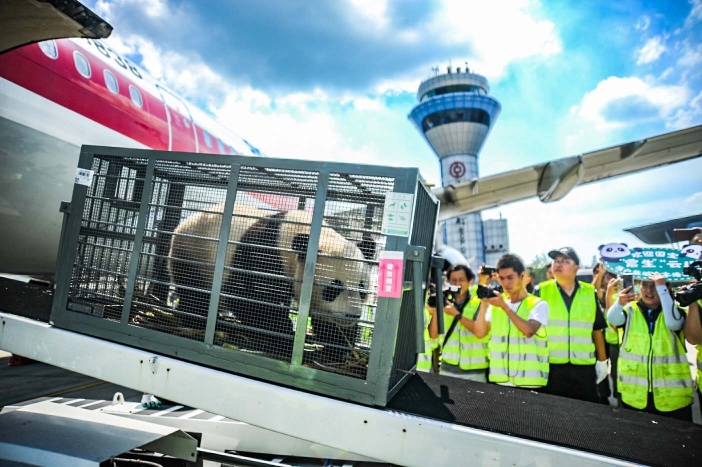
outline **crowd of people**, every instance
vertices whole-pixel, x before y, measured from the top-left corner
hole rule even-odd
[[[534,285],[531,273],[519,256],[511,254],[502,255],[494,268],[482,267],[476,275],[468,266],[461,264],[452,265],[445,273],[445,281],[451,285],[443,309],[444,333],[439,333],[436,302],[428,301],[425,311],[425,353],[419,355],[417,369],[463,379],[529,389],[548,394],[598,403],[619,405],[630,409],[691,421],[695,388],[686,353],[685,341],[698,346],[697,369],[698,381],[702,380],[702,322],[700,301],[691,303],[685,310],[676,304],[672,287],[661,274],[652,273],[647,280],[638,280],[631,286],[622,289],[622,280],[599,264],[595,268],[592,283],[576,280],[581,260],[572,248],[564,247],[548,252],[552,261],[547,271],[547,280]],[[702,234],[697,234],[691,242],[702,244]],[[498,283],[502,288],[489,286]]]

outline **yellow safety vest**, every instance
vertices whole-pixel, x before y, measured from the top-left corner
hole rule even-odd
[[[618,388],[624,403],[638,409],[646,408],[648,400],[648,393],[652,391],[655,408],[662,412],[674,411],[693,403],[693,386],[684,344],[675,332],[667,329],[662,311],[656,319],[653,336],[649,332],[648,323],[636,303],[632,302],[625,307],[627,314],[623,341],[618,362]]]
[[[542,325],[537,333],[528,338],[515,326],[504,311],[500,308],[492,307],[492,314],[491,335],[489,343],[489,381],[497,383],[510,382],[516,386],[544,386],[548,383],[549,364],[546,329]],[[530,312],[541,299],[533,295],[529,294],[520,304],[516,314],[527,321]]]
[[[431,314],[425,307],[424,312],[424,333],[425,351],[418,354],[417,365],[417,371],[428,372],[432,372],[432,356],[433,352],[440,344],[439,338],[433,340],[430,336],[428,327],[431,319]]]
[[[702,344],[696,346],[697,352],[697,384],[700,391],[702,394]],[[702,311],[702,300],[696,302]]]
[[[458,321],[453,331],[446,341],[442,348],[441,362],[459,367],[463,370],[472,370],[488,368],[488,358],[489,352],[488,348],[489,336],[482,338],[478,338]],[[480,306],[481,301],[476,296],[472,296],[468,303],[464,306],[463,316],[475,320]],[[444,326],[447,333],[455,317],[445,313],[444,316]]]
[[[555,279],[540,283],[540,297],[549,304],[549,318],[548,322],[549,332],[548,344],[549,348],[549,362],[555,364],[594,365],[596,361],[595,354],[595,347],[592,337],[593,324],[595,320],[597,307],[594,286],[580,282],[572,302],[569,313]]]

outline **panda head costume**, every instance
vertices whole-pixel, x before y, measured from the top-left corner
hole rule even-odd
[[[265,348],[273,346],[287,355],[292,349],[293,326],[289,316],[291,307],[298,308],[310,234],[312,213],[305,211],[288,211],[271,214],[250,206],[235,205],[233,214],[223,277],[219,312],[234,316],[249,332],[249,341],[253,347]],[[320,343],[351,347],[356,337],[357,327],[353,318],[359,318],[367,306],[367,291],[373,273],[367,261],[375,257],[375,242],[368,236],[358,243],[347,239],[324,223],[320,234],[314,285],[311,299],[310,312],[314,334]],[[213,269],[216,257],[217,241],[201,241],[201,237],[217,238],[220,228],[223,205],[217,205],[208,212],[197,213],[185,219],[176,229],[172,238],[169,262],[169,272],[173,283],[187,288],[179,288],[179,311],[206,315],[210,295],[193,289],[211,290]]]

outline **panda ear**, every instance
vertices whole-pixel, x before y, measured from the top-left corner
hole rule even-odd
[[[600,245],[598,248],[598,252],[600,250],[602,250],[602,248],[606,245],[602,244],[604,245]]]
[[[363,237],[362,241],[358,243],[358,247],[366,260],[373,260],[375,257],[377,244],[369,235],[365,234]]]
[[[623,244],[623,246],[628,248],[628,245],[624,243],[621,243],[622,246]]]
[[[292,242],[291,248],[297,252],[298,256],[298,262],[304,263],[306,259],[306,255],[308,247],[309,241],[309,234],[300,233],[295,236]]]

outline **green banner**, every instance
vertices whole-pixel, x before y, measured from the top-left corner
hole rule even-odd
[[[697,252],[688,251],[684,246],[682,250],[671,248],[628,248],[626,244],[611,243],[600,247],[600,258],[606,270],[619,275],[626,274],[632,274],[635,279],[649,279],[650,272],[658,272],[671,281],[688,281],[694,278],[683,273],[683,268],[688,266],[693,262],[699,259]]]

